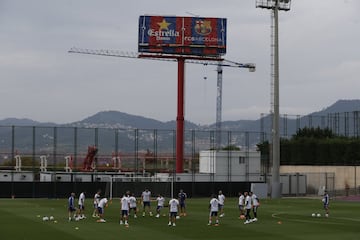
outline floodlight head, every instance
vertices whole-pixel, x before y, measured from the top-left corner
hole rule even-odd
[[[277,6],[277,9],[280,10],[288,11],[290,10],[291,0],[256,0],[256,7],[262,8],[273,9]]]

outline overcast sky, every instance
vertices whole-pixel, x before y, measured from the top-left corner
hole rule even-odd
[[[177,63],[76,54],[69,54],[68,50],[74,46],[83,48],[137,51],[138,31],[138,19],[141,14],[188,16],[192,14],[208,17],[227,18],[227,54],[224,58],[242,63],[255,63],[258,69],[253,74],[244,69],[224,68],[222,120],[258,119],[261,113],[270,113],[270,10],[255,8],[255,0],[184,0],[180,1],[144,0],[0,0],[0,119],[11,117],[31,119],[44,122],[68,123],[81,120],[100,111],[114,110],[152,118],[162,121],[176,120],[177,84]],[[280,113],[302,115],[317,111],[332,104],[340,99],[360,99],[360,0],[292,0],[291,11],[279,13],[280,69]],[[216,67],[191,64],[186,64],[186,80],[185,119],[200,124],[210,124],[216,121]]]

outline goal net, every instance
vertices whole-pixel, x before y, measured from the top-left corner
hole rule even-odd
[[[128,190],[136,196],[136,197],[140,197],[142,192],[147,189],[152,193],[151,196],[153,198],[160,194],[166,198],[174,198],[174,178],[167,176],[148,177],[136,176],[109,176],[108,183],[107,181],[106,186],[105,195],[109,197],[110,199],[115,198],[119,198],[123,196]]]

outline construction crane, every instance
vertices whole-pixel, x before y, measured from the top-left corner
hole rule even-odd
[[[200,64],[205,65],[213,65],[217,66],[217,84],[216,119],[216,127],[215,146],[218,151],[221,145],[221,133],[222,111],[222,87],[223,71],[223,67],[243,68],[247,68],[251,72],[255,72],[256,67],[254,63],[240,63],[224,59],[220,60],[216,59],[207,58],[203,60],[195,59],[186,59],[186,63]],[[144,55],[136,52],[121,51],[119,50],[95,49],[89,49],[83,48],[73,47],[67,52],[72,53],[95,55],[115,57],[132,58],[142,58]],[[155,54],[152,58],[147,56],[146,59],[152,60],[163,61],[170,61],[174,62],[178,61],[173,57],[165,58],[157,58]]]

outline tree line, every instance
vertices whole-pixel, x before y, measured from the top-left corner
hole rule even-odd
[[[360,165],[360,139],[355,137],[348,137],[335,135],[330,128],[306,128],[299,129],[290,139],[280,139],[280,164],[283,165],[347,165]],[[271,149],[268,141],[258,144],[258,150],[261,151],[262,159],[269,159]]]

